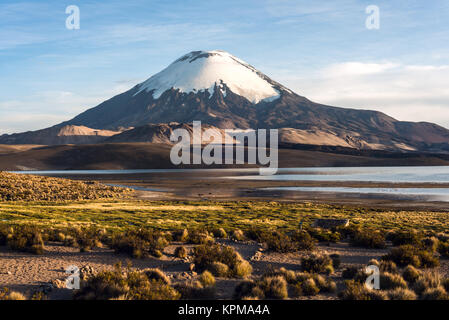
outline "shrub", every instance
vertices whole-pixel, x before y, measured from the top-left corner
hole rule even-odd
[[[357,282],[353,280],[346,280],[345,282],[346,288],[341,292],[339,294],[340,299],[347,300],[387,300],[388,298],[387,294],[380,290],[373,290],[369,289],[363,284]]]
[[[97,228],[93,227],[84,227],[79,229],[75,230],[75,233],[74,238],[77,245],[80,250],[80,252],[87,252],[89,251],[96,246],[100,246],[99,244],[100,242],[98,238],[99,232]]]
[[[232,232],[231,238],[236,241],[243,241],[245,240],[245,236],[242,230],[238,229],[237,229]]]
[[[206,270],[200,276],[199,280],[201,284],[205,287],[214,286],[216,281],[215,282],[215,278],[212,274],[212,273]]]
[[[393,248],[388,255],[381,258],[384,260],[390,260],[401,266],[413,265],[415,267],[434,267],[439,265],[438,258],[432,254],[428,252],[410,245],[403,245],[396,248]]]
[[[356,231],[352,237],[351,236],[350,244],[353,246],[358,247],[378,249],[386,247],[385,238],[380,232],[374,232],[370,230],[359,230],[361,231]]]
[[[219,229],[214,229],[213,233],[214,237],[219,238],[227,238],[227,234],[225,230],[222,228],[217,228]]]
[[[409,265],[404,269],[403,274],[403,278],[408,282],[411,284],[415,283],[418,278],[420,277],[421,273],[420,271],[413,266],[412,265]]]
[[[112,246],[116,253],[124,253],[136,258],[142,258],[151,255],[159,256],[162,254],[162,250],[169,244],[165,237],[160,231],[156,231],[143,229],[133,229],[113,237]]]
[[[207,230],[203,229],[190,229],[188,233],[188,242],[192,244],[209,244],[214,242],[214,240]]]
[[[264,298],[263,292],[259,287],[258,289],[260,290],[255,290],[256,295],[253,295],[253,291],[257,286],[255,281],[251,280],[247,280],[241,282],[235,287],[233,297],[235,299],[242,299],[248,297],[256,297],[262,299]]]
[[[213,299],[215,296],[215,291],[214,287],[210,286],[204,287],[200,281],[188,281],[188,282],[177,284],[173,287],[180,293],[182,299],[192,300],[193,299],[202,299],[200,300],[209,299]]]
[[[167,285],[170,285],[171,283],[170,279],[169,278],[164,272],[157,268],[149,268],[151,269],[146,269],[142,270],[143,273],[150,281],[153,280],[159,281]]]
[[[295,292],[297,296],[303,296],[301,295],[309,296],[313,296],[318,294],[320,290],[318,286],[316,284],[315,280],[311,278],[310,278],[303,281],[299,282],[295,285]]]
[[[327,273],[329,274],[333,272],[332,260],[328,255],[324,254],[311,254],[311,255],[307,257],[303,257],[301,260],[301,268],[302,270],[307,272],[322,273]]]
[[[241,277],[245,277],[251,274],[252,270],[251,265],[240,256],[240,254],[230,247],[216,244],[211,245],[201,245],[196,247],[193,254],[195,267],[201,272],[205,270],[213,269],[212,264],[215,262],[220,262],[228,266],[229,270],[228,276]]]
[[[274,232],[272,233],[266,237],[265,242],[266,243],[269,250],[282,253],[294,252],[298,251],[298,247],[296,242],[292,241],[291,238],[284,234],[279,232]]]
[[[128,270],[123,272],[120,265],[117,265],[114,271],[105,271],[98,273],[82,283],[81,289],[75,292],[74,298],[78,300],[107,300],[111,299],[130,300],[175,300],[180,298],[179,292],[167,284],[160,280],[150,279],[142,272]]]
[[[293,283],[297,281],[297,275],[294,271],[290,270],[286,270],[287,269],[283,268],[283,267],[277,270],[274,269],[266,271],[262,277],[267,277],[280,276],[284,278],[288,283]]]
[[[419,295],[420,295],[425,291],[432,288],[436,288],[440,286],[441,286],[441,278],[438,272],[432,271],[425,271],[427,272],[423,272],[415,282],[412,287],[415,292]]]
[[[212,262],[207,268],[214,276],[219,277],[226,277],[228,276],[230,271],[228,266],[226,264],[216,261]]]
[[[36,227],[28,226],[21,226],[20,228],[16,227],[13,231],[13,233],[7,236],[7,243],[9,247],[13,250],[21,251],[36,254],[44,254],[44,244],[41,232]]]
[[[284,299],[288,298],[287,281],[281,276],[266,276],[256,282],[254,281],[244,281],[237,285],[234,291],[234,299],[243,299],[247,300],[252,299]]]
[[[184,230],[175,231],[173,236],[176,241],[182,242],[186,242],[188,241],[189,233],[187,229],[182,229]]]
[[[407,289],[407,284],[405,280],[401,276],[397,274],[393,274],[386,272],[380,274],[380,288],[383,290],[387,290],[399,288]]]
[[[288,298],[287,283],[283,277],[279,276],[275,276],[273,277],[265,277],[258,283],[258,287],[263,291],[265,299],[284,299]]]
[[[176,248],[174,254],[177,257],[183,259],[187,257],[187,250],[184,246],[180,246]]]
[[[422,239],[418,233],[414,232],[397,232],[399,233],[395,233],[391,234],[390,240],[391,240],[393,245],[395,246],[410,245],[417,246],[421,246],[422,240]]]
[[[449,300],[449,296],[444,288],[440,286],[439,286],[435,288],[430,288],[425,290],[421,296],[421,299],[424,300]]]
[[[398,271],[397,265],[392,261],[386,260],[382,260],[379,264],[378,266],[380,271],[382,272],[397,273]]]
[[[234,267],[233,272],[235,277],[242,278],[244,278],[248,276],[252,273],[253,269],[251,265],[248,261],[244,260],[238,262],[237,263]]]
[[[390,300],[416,300],[417,298],[416,294],[411,290],[403,288],[398,288],[391,290],[387,291],[387,295],[389,299]]]
[[[316,241],[310,234],[305,231],[296,231],[292,236],[292,241],[294,241],[296,245],[297,249],[297,250],[312,251],[315,249]]]

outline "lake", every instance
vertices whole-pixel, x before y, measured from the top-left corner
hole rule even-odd
[[[449,201],[449,188],[444,187],[438,187],[438,184],[449,184],[449,167],[445,166],[421,167],[339,167],[317,168],[279,168],[277,175],[267,176],[258,175],[259,168],[239,169],[150,169],[128,170],[98,170],[20,171],[15,173],[70,177],[86,175],[90,178],[100,175],[133,175],[165,173],[191,173],[199,178],[208,179],[211,172],[218,173],[210,179],[236,179],[242,181],[257,180],[278,182],[282,181],[353,182],[394,183],[412,183],[433,184],[431,188],[413,186],[396,188],[350,187],[322,187],[318,186],[308,187],[283,187],[263,188],[259,190],[270,190],[294,192],[355,194],[388,199],[392,198],[408,200],[443,201]],[[160,189],[151,189],[140,186],[124,185],[138,190],[157,191],[165,191]]]

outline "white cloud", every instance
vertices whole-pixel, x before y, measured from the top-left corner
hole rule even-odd
[[[449,108],[448,65],[405,65],[389,62],[366,63],[362,62],[346,62],[330,65],[317,72],[297,78],[291,77],[286,81],[287,85],[299,94],[317,102],[336,106],[361,109],[371,109],[381,111],[400,120],[409,121],[425,121],[437,123],[449,128]]]

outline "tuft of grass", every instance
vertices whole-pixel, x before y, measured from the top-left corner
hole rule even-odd
[[[417,295],[411,290],[403,288],[395,288],[397,289],[390,290],[386,292],[389,299],[390,300],[415,300],[417,299]]]
[[[173,287],[181,294],[181,299],[194,300],[199,299],[203,300],[208,299],[214,299],[215,295],[215,290],[213,286],[208,286],[204,287],[200,281],[195,281],[191,280],[186,282],[177,284]]]
[[[20,228],[16,227],[9,230],[13,233],[9,233],[6,237],[6,242],[9,247],[13,250],[32,253],[40,255],[44,253],[44,244],[43,237],[41,231],[37,227],[29,226],[23,226]]]
[[[129,270],[123,271],[120,265],[116,265],[115,270],[111,271],[106,271],[100,272],[93,276],[88,278],[88,280],[83,282],[80,290],[76,290],[74,294],[74,299],[81,300],[169,300],[176,300],[180,298],[180,293],[162,280],[151,279],[143,272]]]
[[[418,279],[421,275],[421,271],[417,269],[412,265],[409,265],[405,268],[404,269],[402,274],[404,279],[410,284],[414,284]]]
[[[200,245],[194,248],[193,256],[195,267],[200,272],[207,270],[213,271],[214,267],[212,265],[216,262],[224,263],[229,269],[228,276],[242,278],[249,276],[252,271],[251,265],[240,256],[240,254],[231,247],[217,244],[211,245]]]
[[[345,300],[388,300],[388,295],[384,292],[380,290],[374,290],[368,289],[365,285],[360,283],[353,280],[346,280],[345,283],[346,288],[341,292],[339,294],[340,299]]]
[[[380,289],[385,290],[389,290],[398,288],[407,289],[408,289],[408,287],[406,282],[401,276],[397,274],[393,274],[388,272],[385,272],[380,274]]]
[[[312,254],[307,257],[303,257],[301,260],[301,269],[304,271],[314,273],[321,273],[332,274],[334,270],[333,269],[332,259],[327,255],[325,254]]]
[[[214,286],[216,281],[214,275],[213,277],[212,273],[206,270],[200,275],[199,280],[201,284],[205,287],[212,287]]]
[[[439,265],[439,261],[437,257],[432,253],[410,245],[402,245],[392,249],[389,254],[382,257],[383,260],[389,260],[395,262],[398,266],[404,266],[411,265],[415,267],[430,268],[435,267]]]
[[[151,282],[153,280],[161,282],[167,285],[170,285],[171,283],[170,279],[169,278],[164,272],[157,268],[148,268],[150,269],[145,269],[141,271]]]
[[[180,246],[176,248],[174,254],[177,257],[182,259],[186,258],[188,253],[186,248],[184,246]]]
[[[379,231],[375,231],[366,229],[364,230],[357,230],[350,239],[350,243],[352,246],[359,247],[374,249],[379,249],[387,247],[386,246],[385,238]]]
[[[160,231],[144,229],[132,229],[122,233],[116,234],[113,238],[111,247],[114,249],[116,253],[124,253],[134,258],[143,258],[149,255],[152,255],[158,257],[162,256],[162,250],[169,244],[165,237]]]

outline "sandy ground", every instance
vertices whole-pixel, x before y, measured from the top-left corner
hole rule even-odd
[[[66,279],[65,269],[73,265],[79,267],[89,265],[98,271],[112,268],[119,261],[125,266],[130,262],[135,269],[153,268],[159,268],[172,278],[174,282],[195,278],[197,275],[189,270],[190,262],[174,257],[173,253],[176,247],[181,244],[173,244],[167,247],[162,258],[131,259],[126,256],[114,254],[111,249],[97,248],[91,252],[83,253],[74,248],[61,246],[55,243],[51,243],[46,246],[45,254],[40,256],[24,253],[13,252],[4,247],[0,247],[0,287],[7,287],[13,290],[22,292],[30,296],[34,292],[47,288],[49,283],[56,279]],[[299,253],[283,254],[265,251],[260,244],[252,242],[236,242],[225,240],[220,242],[230,245],[238,251],[244,259],[250,261],[254,269],[253,277],[261,276],[268,268],[273,267],[299,271],[301,257],[306,253]],[[367,264],[370,259],[378,258],[387,253],[388,249],[379,250],[354,248],[343,242],[338,244],[320,245],[318,251],[325,252],[329,254],[338,253],[341,257],[342,264],[332,277],[340,290],[343,285],[341,274],[342,269],[346,266]],[[236,279],[224,279],[218,278],[216,288],[216,299],[231,299],[235,286],[242,280]],[[53,289],[48,295],[49,299],[71,299],[71,291],[64,289]],[[438,270],[445,276],[449,276],[449,261],[441,259],[441,266]],[[312,299],[336,299],[335,294],[313,296]],[[187,248],[192,249],[193,245],[187,245]]]

